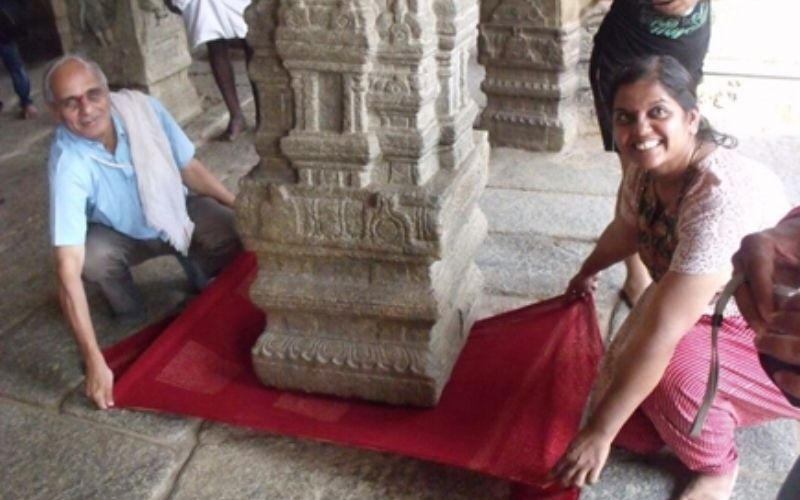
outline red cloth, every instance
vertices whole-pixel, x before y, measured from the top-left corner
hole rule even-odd
[[[246,253],[225,270],[129,367],[119,362],[148,342],[134,339],[104,351],[118,379],[114,390],[116,407],[143,408],[189,415],[280,433],[400,454],[464,468],[523,483],[515,493],[517,498],[559,498],[555,492],[537,489],[578,430],[581,414],[596,373],[603,348],[591,299],[566,304],[559,297],[476,323],[436,409],[400,407],[276,390],[261,385],[251,368],[250,349],[265,326],[265,316],[244,297],[256,268],[255,257]],[[561,500],[577,498],[575,492],[568,492]],[[140,334],[152,338],[153,328]]]

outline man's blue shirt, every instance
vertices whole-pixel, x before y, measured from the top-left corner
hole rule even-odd
[[[117,136],[117,146],[113,154],[106,150],[101,142],[87,139],[74,134],[61,124],[57,129],[51,150],[48,167],[50,183],[50,225],[51,241],[54,246],[84,245],[88,222],[101,223],[135,239],[153,239],[161,237],[159,231],[149,226],[146,221],[139,196],[136,173],[133,168],[127,132],[118,116],[112,110],[112,120]],[[195,155],[195,147],[174,119],[158,100],[148,97],[150,102],[161,124],[170,145],[175,162],[182,170]]]

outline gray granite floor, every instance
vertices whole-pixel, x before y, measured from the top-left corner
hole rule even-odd
[[[509,488],[505,482],[460,470],[395,456],[242,430],[189,418],[132,411],[97,412],[82,394],[82,375],[75,346],[59,314],[47,241],[46,159],[52,127],[46,112],[31,122],[17,121],[8,77],[0,73],[0,98],[7,104],[0,116],[0,275],[0,429],[0,499],[287,499],[507,499]],[[599,152],[597,137],[584,137],[569,151],[558,154],[535,154],[503,148],[492,150],[490,183],[480,202],[491,228],[477,258],[487,280],[482,310],[485,317],[560,293],[612,213],[619,172],[614,156]],[[735,496],[737,500],[771,499],[800,448],[800,437],[794,422],[781,422],[740,433],[742,470]],[[670,455],[644,459],[615,450],[600,484],[584,491],[583,499],[670,499],[688,480],[688,474]],[[200,146],[198,156],[231,186],[256,162],[251,133],[232,143],[207,141],[226,124],[224,110],[205,63],[197,61],[191,74],[203,97],[205,113],[186,126]],[[166,257],[137,268],[136,279],[142,284],[153,318],[173,310],[188,297],[177,263]],[[794,202],[800,202],[800,136],[750,136],[742,135],[742,151],[769,162],[786,181]],[[603,274],[597,299],[601,325],[606,332],[623,272],[617,267]],[[132,333],[114,324],[95,292],[90,295],[101,344],[109,345]],[[42,65],[35,65],[32,72],[35,82],[41,78]],[[252,101],[248,97],[245,108],[253,121]]]

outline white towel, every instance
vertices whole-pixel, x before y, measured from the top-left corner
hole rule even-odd
[[[154,228],[162,232],[168,242],[183,255],[187,255],[194,226],[187,213],[184,187],[179,169],[175,162],[169,142],[159,120],[146,95],[137,91],[123,90],[111,94],[111,102],[114,109],[120,116],[128,135],[133,166],[136,173],[139,193],[146,221]]]

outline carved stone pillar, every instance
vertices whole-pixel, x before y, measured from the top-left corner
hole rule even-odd
[[[59,31],[65,50],[79,52],[97,61],[107,75],[110,86],[136,88],[158,97],[180,122],[200,112],[200,100],[194,87],[188,76],[188,70],[191,60],[187,45],[185,31],[181,18],[167,11],[161,0],[54,0],[54,10],[57,14],[64,12],[69,26],[60,27]]]
[[[390,0],[386,6],[366,0],[260,0],[248,11],[249,39],[256,52],[250,71],[260,94],[262,124],[255,141],[261,161],[242,182],[237,207],[238,226],[248,248],[259,254],[259,274],[250,291],[253,302],[268,311],[268,325],[253,349],[254,367],[265,385],[400,404],[435,405],[474,320],[482,279],[473,257],[486,232],[486,222],[476,203],[487,179],[488,143],[485,133],[471,130],[477,107],[465,90],[466,59],[476,39],[477,1]]]
[[[525,149],[558,151],[570,144],[576,135],[577,129],[575,94],[578,84],[576,69],[580,50],[580,3],[576,0],[484,0],[481,4],[479,60],[485,67],[487,75],[481,87],[487,97],[487,105],[481,117],[481,126],[489,131],[492,145],[516,147]]]

